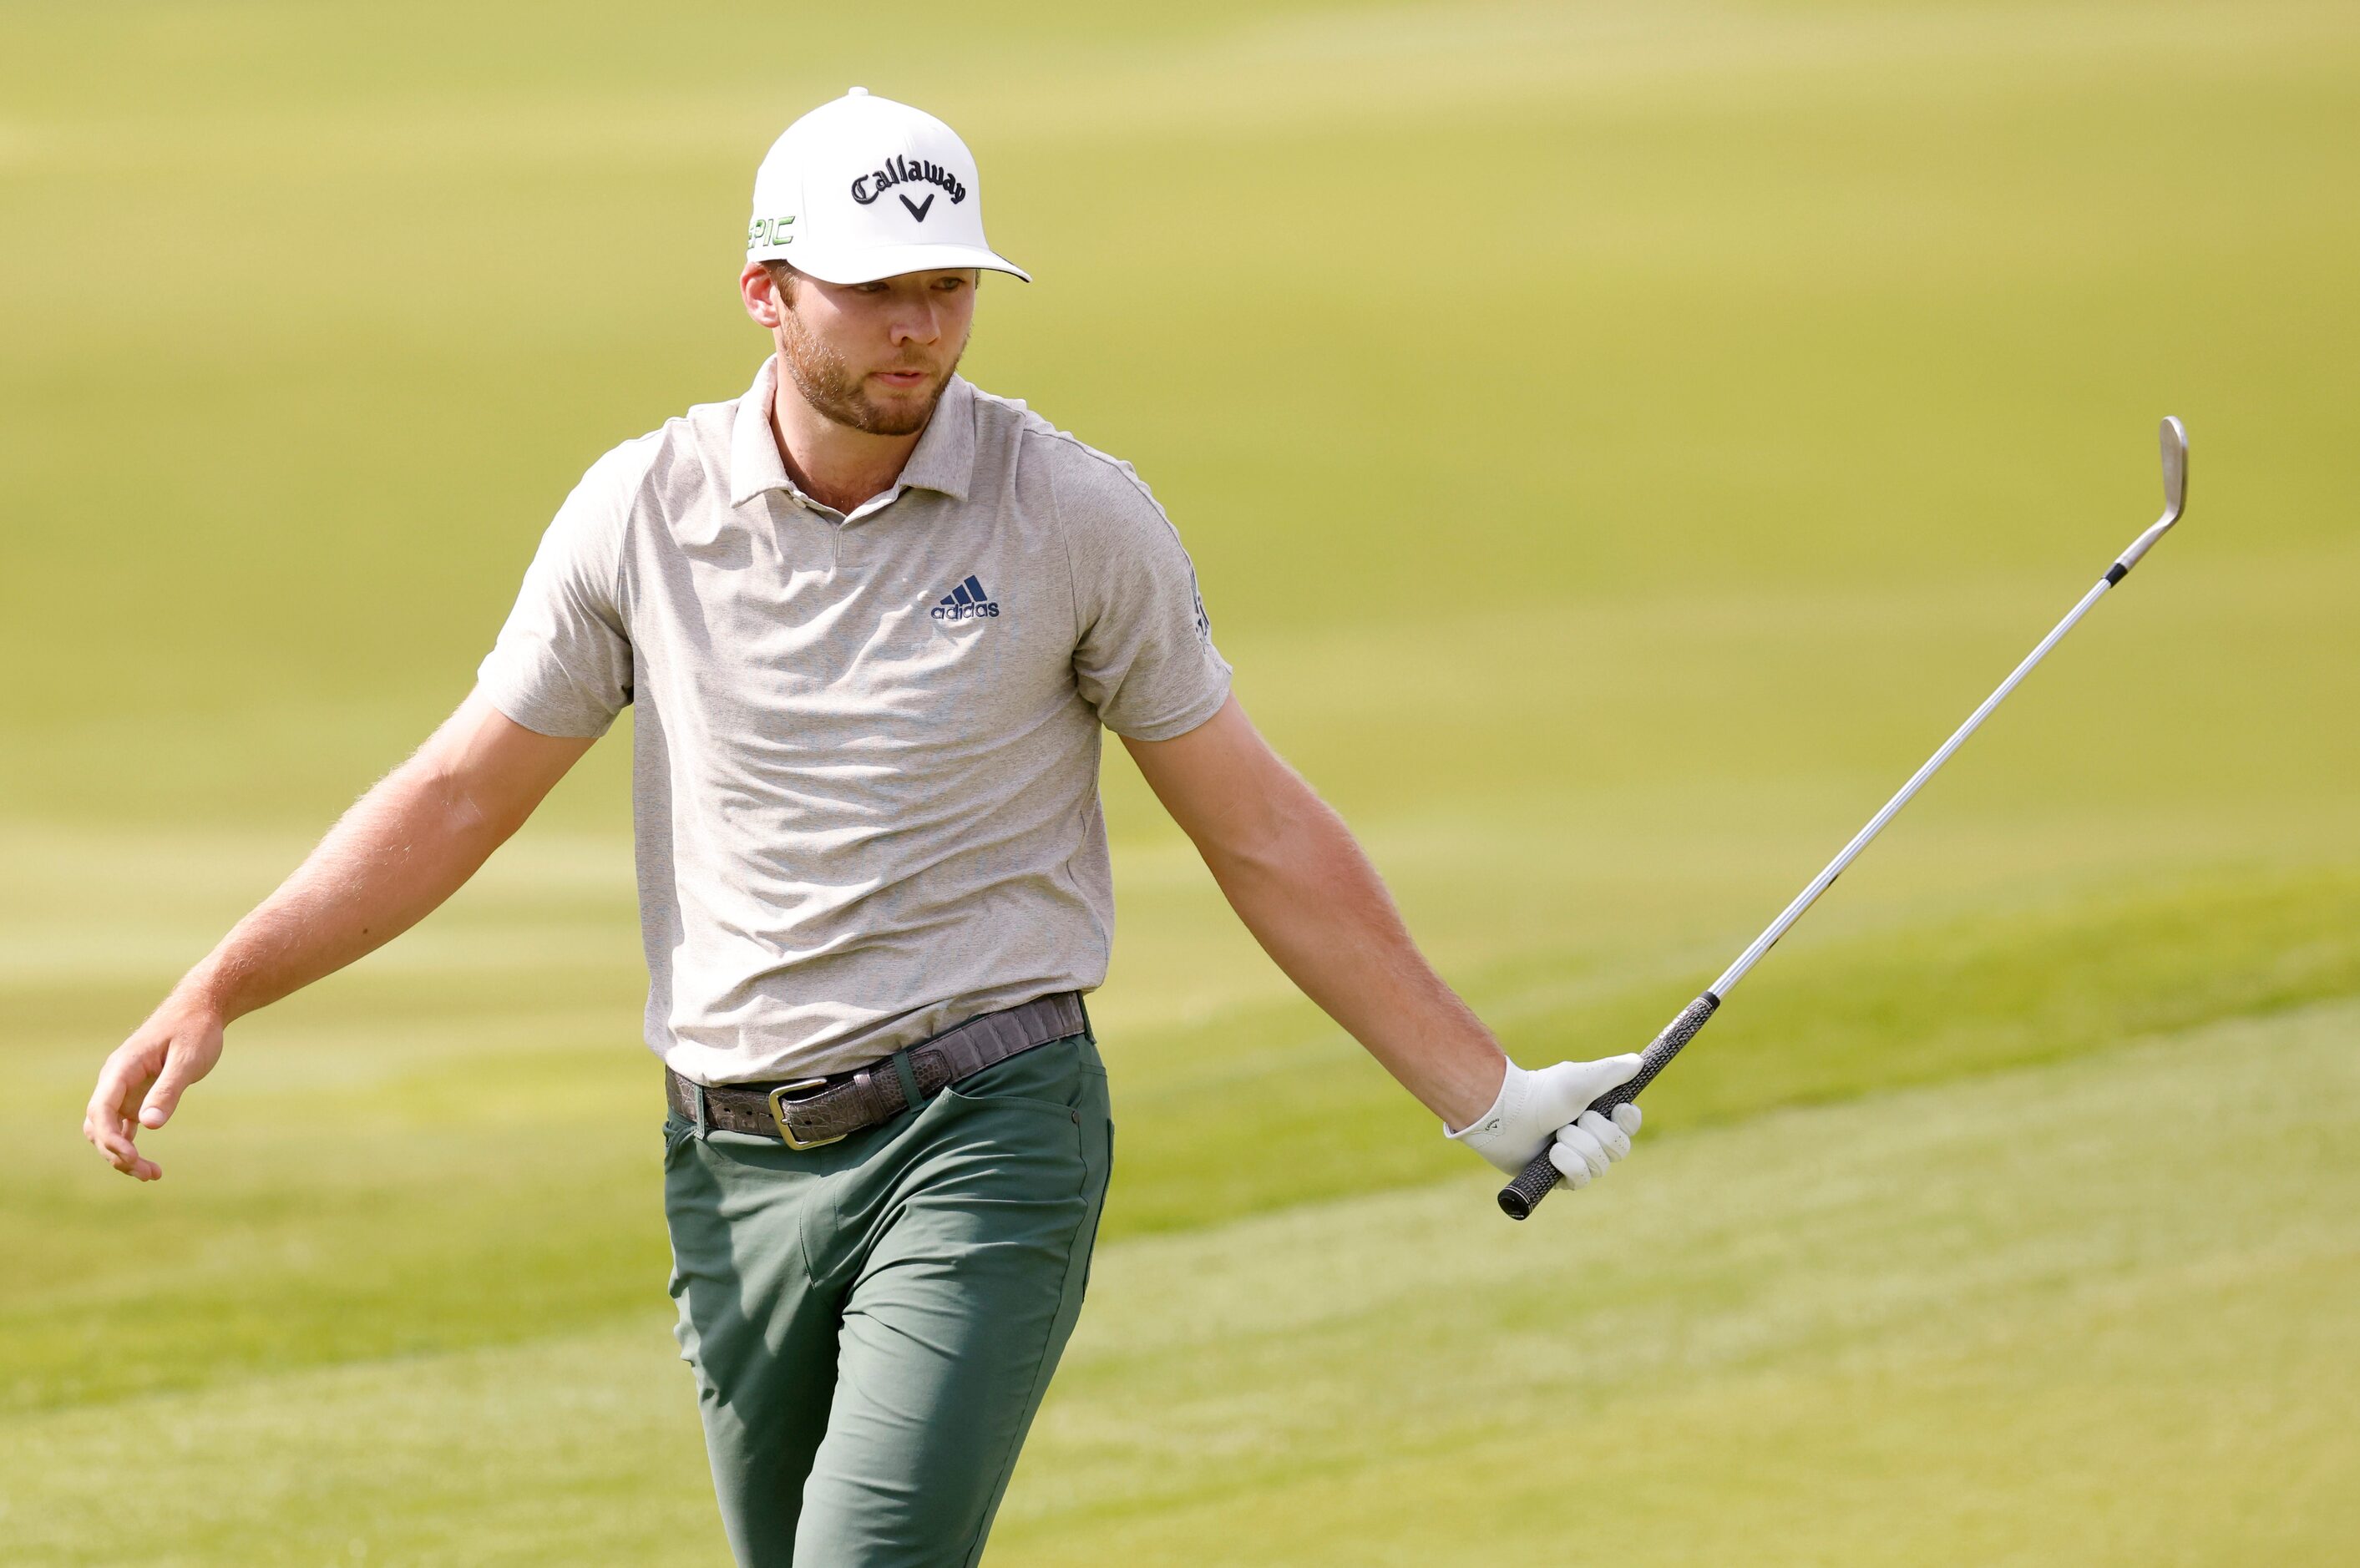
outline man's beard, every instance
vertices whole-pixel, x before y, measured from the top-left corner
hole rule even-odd
[[[789,311],[783,334],[785,369],[807,404],[831,421],[869,433],[884,436],[906,436],[923,430],[946,388],[957,363],[956,355],[941,374],[918,407],[882,408],[866,394],[862,376],[856,375],[839,354],[809,334]],[[923,365],[888,368],[923,369]]]

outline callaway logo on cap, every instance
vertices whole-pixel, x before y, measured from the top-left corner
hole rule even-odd
[[[801,271],[833,284],[861,283],[911,272],[972,267],[993,269],[1029,280],[1030,276],[989,249],[983,230],[976,161],[947,125],[921,110],[854,89],[799,119],[774,143],[757,173],[747,253],[748,260],[787,260]]]

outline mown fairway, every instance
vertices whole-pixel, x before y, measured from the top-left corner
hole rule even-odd
[[[2360,562],[2347,456],[2360,384],[2360,18],[2348,5],[1244,5],[1124,23],[1083,5],[893,12],[560,5],[18,5],[0,14],[0,652],[10,673],[0,789],[0,1563],[720,1563],[686,1374],[672,1358],[618,735],[447,911],[374,960],[232,1032],[230,1056],[154,1146],[169,1176],[144,1190],[108,1173],[75,1133],[97,1061],[332,817],[462,695],[549,511],[606,446],[746,384],[762,348],[730,294],[752,165],[786,119],[855,81],[943,113],[982,157],[994,241],[1039,279],[989,283],[968,374],[1135,462],[1181,524],[1248,706],[1360,829],[1437,959],[1527,1062],[1633,1048],[1718,969],[2157,511],[2153,422],[2180,413],[2196,447],[2191,521],[2085,626],[1650,1093],[1641,1153],[1602,1187],[1509,1226],[1481,1174],[1262,961],[1123,762],[1109,767],[1125,930],[1097,1016],[1114,1073],[1120,1164],[1088,1314],[1006,1506],[1000,1563],[2278,1563],[2337,1562],[2360,1534]]]

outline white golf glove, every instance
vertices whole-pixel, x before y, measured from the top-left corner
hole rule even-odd
[[[1491,1108],[1468,1127],[1445,1135],[1469,1147],[1504,1173],[1514,1175],[1544,1147],[1568,1187],[1582,1188],[1631,1151],[1631,1137],[1642,1125],[1641,1110],[1633,1103],[1615,1106],[1611,1116],[1587,1108],[1593,1100],[1634,1077],[1643,1063],[1639,1054],[1628,1053],[1590,1062],[1563,1062],[1530,1073],[1511,1062]]]

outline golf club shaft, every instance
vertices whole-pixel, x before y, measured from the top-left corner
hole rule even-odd
[[[2168,510],[2164,518],[2140,535],[2054,628],[1717,980],[1677,1016],[1645,1050],[1641,1069],[1631,1080],[1595,1100],[1590,1108],[1604,1112],[1634,1099],[1703,1027],[1728,995],[2021,681],[2177,520],[2184,493],[2185,437],[2175,420],[2165,425]],[[1499,1194],[1500,1206],[1512,1219],[1524,1220],[1561,1180],[1546,1146]],[[2173,478],[2172,442],[2176,435],[2180,446],[2179,478]]]
[[[1811,882],[1718,979],[1707,994],[1721,998],[1758,963],[1991,713],[2119,579],[2103,577]]]

